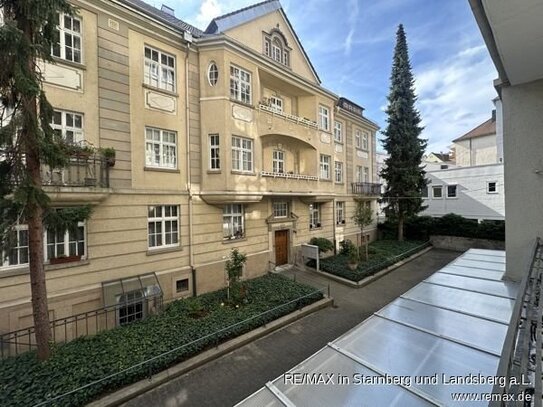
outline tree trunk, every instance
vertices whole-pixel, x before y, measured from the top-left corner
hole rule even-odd
[[[50,354],[49,342],[51,338],[50,322],[48,312],[47,294],[44,267],[43,236],[43,209],[33,196],[28,196],[25,213],[28,226],[29,246],[29,262],[33,316],[38,357],[42,361],[47,359]],[[37,110],[37,97],[29,92],[22,95],[23,123],[21,131],[21,137],[25,152],[25,159],[28,173],[32,187],[40,191],[42,187],[41,177],[39,143],[34,127],[38,123]],[[23,26],[22,30],[31,44],[33,36],[33,26],[31,21],[22,18],[19,22]],[[35,69],[35,60],[30,56],[27,67],[29,73],[33,73]]]
[[[403,214],[400,214],[398,220],[398,241],[403,241],[404,239],[404,218]]]

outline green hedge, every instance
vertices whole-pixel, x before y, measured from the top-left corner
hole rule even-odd
[[[448,214],[442,217],[436,218],[425,216],[418,216],[410,219],[405,222],[405,235],[407,239],[428,240],[430,235],[442,235],[505,241],[505,222],[497,220],[485,220],[480,223],[472,219],[467,219],[459,215],[453,214]],[[387,221],[378,225],[379,230],[383,239],[395,239],[397,235],[397,222]]]
[[[176,301],[168,305],[162,313],[151,316],[142,321],[100,333],[94,336],[77,339],[66,344],[56,346],[50,359],[40,365],[34,351],[0,361],[0,406],[31,406],[110,375],[188,343],[192,344],[155,360],[53,402],[54,406],[78,406],[89,402],[105,392],[114,390],[160,371],[222,341],[238,336],[322,298],[322,294],[313,288],[277,275],[268,275],[246,282],[248,303],[238,308],[220,304],[226,302],[226,291],[222,290],[183,300]],[[208,313],[200,318],[191,317],[195,308],[202,308]],[[208,336],[206,339],[193,343],[196,339]],[[273,308],[294,301],[277,309]],[[254,318],[246,322],[238,324],[249,318]],[[259,315],[271,309],[266,315]]]
[[[332,274],[357,282],[380,271],[428,246],[429,242],[417,241],[405,241],[401,242],[390,240],[381,240],[370,243],[368,250],[369,254],[369,261],[360,261],[356,270],[350,270],[348,267],[348,254],[340,254],[336,256],[320,259],[320,270]],[[315,261],[310,261],[307,266],[315,267]]]

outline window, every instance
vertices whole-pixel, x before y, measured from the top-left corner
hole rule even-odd
[[[144,298],[143,290],[139,289],[137,290],[129,291],[119,296],[118,319],[119,325],[123,325],[128,324],[135,321],[141,320],[145,317]]]
[[[280,63],[283,63],[283,58],[282,45],[278,38],[274,38],[272,42],[272,58],[276,61]]]
[[[425,199],[427,199],[429,195],[428,191],[428,187],[423,187],[421,190],[421,197]]]
[[[273,217],[276,218],[284,218],[288,217],[288,202],[284,201],[276,201],[272,203],[273,207]]]
[[[232,99],[245,103],[250,104],[251,102],[251,74],[248,72],[234,66],[230,66],[230,95]]]
[[[369,148],[369,136],[368,132],[364,131],[362,134],[362,146],[361,146],[363,150],[368,150]]]
[[[151,86],[173,92],[175,91],[175,57],[147,46],[145,46],[144,51],[145,60],[144,79],[144,83]]]
[[[356,182],[360,183],[363,182],[363,175],[362,166],[356,166],[356,172],[355,176]]]
[[[355,147],[360,149],[361,147],[362,149],[362,140],[361,131],[359,130],[355,130]]]
[[[363,182],[369,182],[369,169],[368,167],[364,167],[363,170]]]
[[[220,156],[219,135],[217,134],[210,134],[209,137],[210,159],[210,169],[212,170],[216,170],[220,169]]]
[[[457,196],[457,185],[448,185],[447,188],[447,198],[456,198]]]
[[[238,171],[249,172],[253,172],[252,147],[252,140],[244,138],[238,137],[232,137],[232,169]]]
[[[179,210],[177,205],[164,205],[160,206],[148,206],[148,245],[149,249],[158,248],[179,246]]]
[[[310,229],[321,227],[321,223],[320,204],[318,203],[314,203],[309,205],[309,225]]]
[[[330,179],[330,169],[331,157],[327,155],[322,155],[321,153],[320,158],[320,178],[323,179]]]
[[[23,265],[29,263],[28,238],[28,226],[25,224],[17,224],[9,237],[9,241],[13,246],[5,252],[0,252],[2,256],[0,263],[3,267]]]
[[[84,141],[83,124],[83,115],[79,113],[55,110],[53,114],[51,126],[54,131],[64,139],[67,143],[78,143]]]
[[[186,291],[190,290],[189,289],[189,279],[187,278],[179,280],[176,281],[176,292],[178,293]]]
[[[208,76],[208,82],[210,86],[214,86],[216,85],[218,81],[218,77],[219,73],[218,68],[215,62],[211,62],[208,67],[207,78]]]
[[[319,120],[319,128],[323,130],[328,131],[330,128],[330,115],[329,110],[328,108],[323,106],[319,106],[318,114]]]
[[[284,65],[289,66],[289,51],[286,45],[283,40],[279,35],[276,34],[272,36],[266,36],[264,39],[264,54],[271,58],[275,61]]]
[[[274,150],[273,152],[272,165],[272,172],[277,173],[284,173],[284,152],[279,150]]]
[[[498,193],[497,188],[497,182],[487,182],[487,193]]]
[[[335,121],[334,124],[334,141],[338,143],[342,143],[343,141],[342,126],[342,122]]]
[[[244,214],[243,205],[239,204],[229,204],[224,207],[223,212],[223,239],[239,239],[244,237]]]
[[[279,113],[282,113],[283,111],[283,101],[281,98],[274,96],[273,96],[269,98],[269,107],[275,111]]]
[[[146,165],[152,167],[168,168],[177,169],[177,153],[176,132],[147,127],[146,128]]]
[[[343,163],[338,161],[335,161],[335,182],[338,183],[342,183],[343,181]]]
[[[58,25],[54,31],[54,36],[51,53],[54,56],[69,61],[78,63],[82,63],[82,52],[81,29],[81,20],[75,17],[68,16],[61,13],[62,14],[57,14],[58,21]]]
[[[436,199],[441,199],[443,196],[442,186],[433,186],[432,189],[432,197]]]
[[[340,202],[336,202],[336,222],[338,225],[343,224],[345,224],[345,202],[339,201]]]
[[[79,222],[76,231],[59,231],[55,232],[47,230],[45,233],[46,235],[45,242],[46,248],[45,252],[46,256],[46,261],[55,258],[67,256],[77,256],[84,257],[85,253],[85,225],[83,222]]]

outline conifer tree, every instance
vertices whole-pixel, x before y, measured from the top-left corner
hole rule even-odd
[[[51,57],[51,47],[59,41],[57,28],[60,12],[72,16],[73,10],[66,0],[0,0],[3,20],[0,29],[0,253],[10,253],[16,224],[28,224],[28,251],[32,306],[38,358],[45,361],[50,355],[49,343],[51,336],[45,279],[43,241],[44,222],[54,230],[71,228],[90,215],[90,207],[73,208],[57,211],[50,207],[50,201],[42,186],[42,167],[61,168],[69,163],[69,150],[61,135],[54,132],[50,125],[53,113],[42,86],[42,77],[39,67],[41,61],[54,62]]]
[[[387,126],[384,135],[383,145],[388,154],[384,168],[381,173],[387,184],[383,199],[386,204],[385,211],[388,218],[398,222],[398,240],[404,240],[404,221],[424,209],[421,192],[422,188],[426,187],[425,172],[421,162],[427,142],[419,137],[423,128],[420,126],[421,118],[415,106],[416,97],[414,89],[414,80],[411,69],[406,38],[403,25],[399,25],[396,36],[396,43],[393,60],[390,89],[388,97],[387,116]]]

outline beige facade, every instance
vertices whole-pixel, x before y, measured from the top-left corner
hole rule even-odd
[[[375,209],[379,188],[375,188],[376,125],[364,117],[360,107],[322,87],[317,75],[280,6],[220,33],[205,35],[133,0],[113,1],[73,1],[79,8],[77,22],[60,22],[64,33],[80,38],[80,48],[62,43],[63,52],[54,65],[45,64],[45,92],[62,120],[59,128],[68,135],[73,131],[89,145],[116,149],[116,164],[109,169],[108,183],[73,185],[56,184],[47,188],[57,207],[93,203],[93,212],[76,243],[70,234],[45,242],[52,254],[47,258],[46,273],[51,319],[58,319],[112,305],[104,297],[104,282],[155,273],[165,301],[225,287],[224,261],[234,247],[249,255],[244,278],[262,275],[278,264],[300,262],[299,247],[314,237],[325,237],[338,243],[345,238],[356,239],[358,230],[351,220],[357,198],[366,199]],[[0,267],[0,334],[32,325],[28,267],[20,260]],[[71,253],[79,243],[76,261],[53,265],[50,258]],[[375,236],[375,225],[366,233]]]

